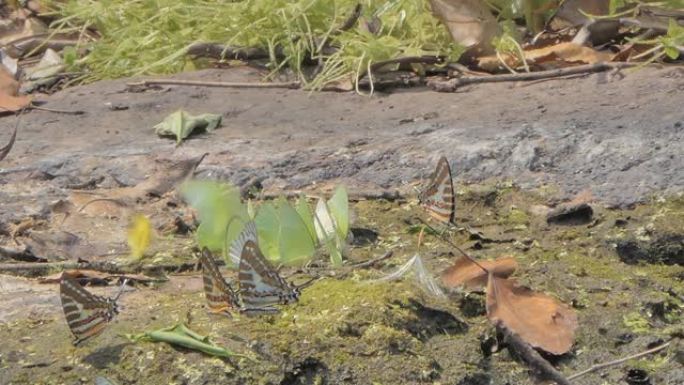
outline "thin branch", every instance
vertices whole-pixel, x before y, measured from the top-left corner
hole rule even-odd
[[[370,70],[374,72],[387,65],[396,64],[424,64],[431,65],[442,64],[444,61],[444,57],[436,56],[412,56],[408,57],[401,57],[378,62],[372,64]]]
[[[31,109],[44,111],[48,112],[65,114],[72,115],[81,115],[85,114],[85,111],[81,110],[69,110],[55,109],[39,106],[33,105],[33,103],[30,107]]]
[[[444,81],[436,81],[428,82],[429,86],[436,91],[441,92],[454,92],[460,87],[472,84],[501,82],[520,81],[526,81],[560,77],[577,74],[593,73],[638,66],[644,63],[627,63],[623,62],[615,63],[609,63],[603,62],[598,63],[550,70],[526,73],[509,74],[486,76],[478,76],[457,78]]]
[[[199,42],[191,45],[188,49],[187,54],[199,57],[207,57],[219,59],[233,59],[246,61],[250,60],[269,59],[270,57],[268,50],[262,48],[246,47],[232,47],[217,43],[209,43]],[[281,49],[276,49],[275,54],[276,57],[285,57]]]
[[[378,257],[362,262],[350,265],[348,266],[351,268],[355,269],[369,267],[381,261],[391,258],[393,254],[393,250],[389,250],[384,254]]]
[[[658,346],[636,354],[609,362],[594,365],[586,370],[582,371],[567,377],[568,380],[572,380],[580,377],[592,372],[608,367],[618,365],[627,361],[658,352],[666,348],[670,345],[672,341],[667,342]]]
[[[15,142],[17,132],[20,120],[21,113],[17,116],[17,120],[16,123],[14,127],[14,130],[11,136],[8,144],[0,149],[0,161],[1,161],[8,155],[12,148]]]
[[[126,83],[128,87],[144,87],[152,85],[167,85],[190,86],[215,87],[226,88],[257,88],[259,89],[274,88],[297,89],[301,87],[299,82],[275,82],[265,83],[233,82],[223,82],[201,81],[184,80],[164,79],[150,79],[137,82]]]
[[[505,338],[505,340],[508,344],[509,349],[515,351],[526,364],[535,371],[538,376],[551,380],[560,385],[570,385],[570,378],[566,378],[534,349],[519,336],[501,325]]]

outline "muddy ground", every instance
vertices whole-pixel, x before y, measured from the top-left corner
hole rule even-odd
[[[356,214],[355,227],[372,229],[380,235],[375,244],[351,247],[347,258],[359,261],[394,249],[394,257],[385,263],[342,276],[324,265],[320,273],[335,275],[306,289],[299,303],[274,316],[230,320],[206,314],[199,275],[191,271],[150,287],[140,285],[122,297],[122,313],[103,335],[75,349],[58,305],[57,286],[23,278],[1,275],[0,332],[0,384],[92,383],[98,374],[120,384],[206,384],[221,383],[294,384],[345,383],[532,384],[529,370],[506,350],[490,351],[497,334],[484,317],[483,295],[453,292],[447,301],[431,297],[412,281],[369,283],[396,268],[415,252],[416,236],[409,231],[423,213],[416,207],[414,187],[429,173],[441,153],[451,160],[458,192],[457,222],[485,235],[480,239],[457,229],[450,237],[479,258],[514,255],[520,263],[516,278],[575,307],[579,317],[578,339],[571,353],[550,359],[565,375],[601,362],[623,357],[681,334],[684,293],[684,211],[682,158],[684,72],[678,67],[627,72],[625,78],[597,75],[572,80],[474,86],[451,95],[423,90],[402,90],[369,98],[351,94],[294,91],[173,87],[127,92],[125,79],[67,89],[44,99],[48,108],[86,111],[74,116],[35,110],[22,117],[16,146],[0,166],[0,239],[6,248],[30,244],[47,260],[123,261],[118,255],[125,251],[125,227],[131,211],[147,212],[160,234],[168,223],[184,215],[182,204],[173,196],[154,200],[129,190],[160,173],[169,163],[209,153],[196,170],[197,177],[227,180],[241,186],[260,186],[268,193],[296,190],[325,193],[336,183],[345,183],[356,196],[398,190],[404,200],[362,200],[352,205]],[[622,384],[634,373],[647,375],[653,384],[678,384],[684,381],[680,341],[666,351],[583,377],[577,384]],[[121,336],[184,322],[220,344],[257,359],[222,360],[161,344],[131,343]],[[223,113],[223,126],[212,133],[193,137],[177,148],[172,140],[157,138],[151,127],[179,107],[193,113]],[[193,235],[163,233],[144,263],[173,265],[193,261]],[[551,207],[573,197],[594,206],[593,218],[571,225],[549,225],[544,217]],[[452,251],[432,237],[422,250],[428,267],[436,274],[456,258]],[[228,71],[204,71],[178,76],[185,79],[240,81],[259,79],[255,70],[241,68]],[[87,194],[105,196],[112,191],[128,199],[129,208],[101,205],[75,211]],[[4,118],[1,138],[4,143],[15,118]],[[54,239],[61,230],[77,237],[66,242]],[[286,271],[299,281],[307,279],[306,272]],[[115,287],[93,289],[109,295]]]

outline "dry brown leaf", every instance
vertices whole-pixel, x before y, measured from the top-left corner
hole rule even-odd
[[[0,114],[7,112],[16,112],[30,105],[32,98],[31,96],[17,96],[19,85],[12,75],[2,66],[0,66]]]
[[[547,68],[553,68],[564,67],[576,64],[592,64],[602,62],[611,62],[615,56],[611,53],[601,52],[589,47],[583,46],[570,42],[565,42],[558,44],[524,51],[525,58],[528,64],[535,64]],[[502,65],[499,59],[496,55],[492,55],[482,57],[478,59],[478,66],[484,70],[491,72],[496,72],[502,69]],[[522,65],[520,58],[516,55],[505,54],[500,55],[509,67],[516,68]]]
[[[486,305],[488,318],[496,324],[500,324],[518,335],[526,342],[532,346],[557,355],[567,353],[574,343],[575,331],[578,325],[576,315],[574,311],[551,297],[542,293],[538,293],[524,287],[518,286],[514,280],[510,280],[490,275],[488,280]]]
[[[441,276],[443,284],[448,287],[456,287],[463,286],[469,290],[486,287],[488,278],[487,273],[466,257],[461,257],[450,267],[445,270]],[[517,269],[517,263],[513,257],[502,257],[495,260],[487,261],[478,261],[478,263],[498,277],[505,278],[509,277]]]
[[[448,29],[454,41],[467,48],[478,48],[483,52],[492,52],[493,48],[491,44],[492,38],[496,36],[499,32],[499,25],[487,6],[486,3],[478,0],[430,0],[430,2],[433,14],[442,21]]]

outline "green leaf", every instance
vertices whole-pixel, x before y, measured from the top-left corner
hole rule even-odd
[[[128,339],[134,342],[146,341],[157,342],[165,342],[172,345],[181,346],[190,349],[199,351],[213,356],[222,357],[242,357],[254,360],[253,358],[245,355],[235,353],[225,348],[216,345],[211,342],[207,336],[203,336],[189,329],[185,324],[181,323],[170,327],[133,335],[125,335]]]
[[[315,251],[314,238],[311,237],[310,231],[300,215],[288,202],[283,200],[279,204],[278,210],[280,233],[279,252],[280,250],[280,263],[287,265],[297,265],[310,260]]]
[[[304,195],[301,195],[299,198],[295,208],[297,212],[306,226],[312,239],[317,242],[315,227],[313,219],[313,214],[309,205]]]
[[[179,110],[167,116],[160,124],[154,125],[155,133],[161,136],[175,136],[178,145],[195,130],[204,130],[210,132],[217,128],[221,122],[221,115],[213,114],[204,114],[193,116],[182,110]]]
[[[239,234],[243,226],[249,219],[245,205],[240,200],[239,190],[232,185],[206,181],[191,180],[181,186],[181,193],[188,204],[197,210],[201,222],[196,232],[197,242],[200,247],[206,247],[215,252],[223,251],[226,243],[230,245]],[[233,264],[224,252],[224,257],[229,266]],[[230,221],[231,226],[227,228]]]
[[[323,199],[319,199],[316,208],[314,219],[315,228],[317,236],[321,244],[325,245],[329,253],[331,261],[336,267],[342,264],[342,255],[341,251],[342,245],[333,219],[328,208],[328,206]]]
[[[279,249],[280,245],[279,239],[280,233],[280,228],[279,224],[278,211],[273,203],[268,202],[263,204],[259,208],[254,220],[256,225],[259,239],[259,246],[265,257],[273,261],[278,261],[280,257]]]
[[[679,50],[676,47],[666,46],[664,49],[665,54],[671,59],[674,60],[678,58],[680,54]]]
[[[341,185],[337,187],[337,188],[334,194],[330,200],[328,200],[327,205],[334,220],[336,229],[341,240],[346,240],[349,229],[349,214],[348,195],[345,187]]]

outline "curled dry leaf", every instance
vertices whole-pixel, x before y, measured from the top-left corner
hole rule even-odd
[[[574,342],[575,331],[578,325],[576,315],[573,310],[547,295],[535,292],[527,288],[517,285],[515,281],[497,277],[490,274],[488,281],[486,306],[488,318],[495,324],[499,324],[518,335],[531,346],[542,349],[553,354],[560,355],[569,351]]]
[[[0,66],[0,114],[11,112],[15,112],[23,109],[30,105],[32,98],[31,96],[17,96],[19,85],[11,74],[2,66]]]
[[[462,286],[470,290],[484,287],[487,285],[488,273],[467,258],[461,257],[450,267],[445,270],[441,276],[444,285],[451,288]],[[502,257],[495,260],[487,261],[477,261],[480,265],[496,276],[502,278],[507,278],[517,269],[517,263],[513,257]]]
[[[477,0],[430,0],[432,11],[442,22],[446,26],[455,42],[467,48],[478,48],[483,52],[492,52],[493,48],[491,44],[492,38],[498,34],[499,30],[498,23],[490,11],[485,2]]]
[[[590,64],[613,61],[614,55],[611,53],[598,51],[592,48],[580,45],[570,42],[565,42],[558,44],[545,47],[526,50],[524,52],[525,59],[528,64],[534,64],[546,68],[558,68],[580,63],[585,64]],[[499,70],[502,65],[499,59],[496,55],[482,57],[478,59],[478,66],[482,69],[491,72],[495,72]],[[520,67],[522,64],[518,55],[504,54],[501,56],[508,66],[513,68]]]

